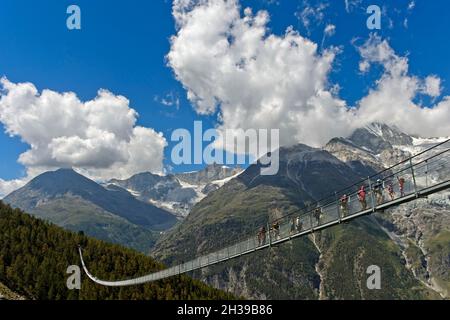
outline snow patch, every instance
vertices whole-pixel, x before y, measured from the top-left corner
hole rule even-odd
[[[416,137],[412,137],[413,139],[413,145],[416,146],[430,145],[437,144],[441,143],[447,140],[449,140],[449,137],[430,138],[424,138]]]
[[[220,180],[216,180],[211,182],[211,183],[216,185],[220,187],[221,187],[226,184],[226,183],[239,176],[242,172],[239,172],[234,175]]]

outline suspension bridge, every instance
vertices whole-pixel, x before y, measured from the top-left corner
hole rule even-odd
[[[137,285],[155,281],[183,274],[204,268],[275,246],[288,241],[367,215],[377,212],[382,212],[387,209],[437,193],[450,188],[450,140],[447,140],[415,155],[327,197],[284,216],[267,224],[264,230],[257,230],[251,235],[247,235],[235,244],[205,255],[200,256],[190,261],[156,272],[136,278],[116,281],[107,281],[96,278],[89,270],[83,258],[82,247],[78,248],[83,269],[89,278],[96,283],[105,286],[116,287]],[[360,189],[364,189],[363,194]]]

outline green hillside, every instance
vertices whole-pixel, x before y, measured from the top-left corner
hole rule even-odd
[[[123,218],[106,211],[90,202],[79,197],[67,196],[48,201],[31,211],[31,214],[41,219],[46,220],[66,229],[76,232],[82,231],[87,235],[104,241],[122,245],[145,253],[149,251],[153,246],[159,236],[159,232],[153,231],[148,229],[131,223],[127,220]]]
[[[109,288],[100,286],[89,280],[86,276],[82,276],[81,290],[67,290],[66,285],[66,270],[69,265],[79,265],[80,263],[76,248],[77,244],[83,244],[86,262],[93,273],[98,277],[111,280],[131,277],[145,274],[162,269],[163,265],[144,255],[117,245],[110,244],[67,231],[57,226],[35,218],[17,209],[12,209],[0,201],[0,282],[16,293],[30,299],[179,299],[228,299],[233,297],[218,290],[213,289],[198,281],[192,280],[186,276],[176,277],[135,287],[117,288]]]
[[[430,268],[434,271],[437,284],[449,297],[450,294],[450,270],[448,267],[450,264],[450,230],[444,230],[428,241],[427,245],[430,249]]]
[[[371,217],[364,217],[349,224],[328,229],[317,234],[316,239],[321,249],[323,258],[320,264],[321,273],[323,278],[323,295],[330,299],[441,299],[437,293],[427,288],[415,279],[411,271],[405,268],[405,262],[400,250],[389,238],[373,221]],[[367,277],[366,270],[370,265],[375,265],[381,268],[381,290],[369,290],[366,285]]]

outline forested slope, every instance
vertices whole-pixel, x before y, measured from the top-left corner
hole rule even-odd
[[[146,256],[135,251],[90,238],[83,235],[70,232],[52,224],[35,218],[17,209],[12,208],[0,202],[0,282],[15,292],[29,299],[208,299],[227,299],[233,297],[227,294],[184,276],[172,278],[140,286],[123,288],[109,288],[96,285],[83,274],[82,279],[81,290],[68,290],[66,286],[67,275],[66,270],[69,265],[80,265],[79,257],[76,249],[78,243],[83,245],[86,262],[91,270],[97,277],[105,279],[119,279],[146,274],[161,269],[163,265]]]

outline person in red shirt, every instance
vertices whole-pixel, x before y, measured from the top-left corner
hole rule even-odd
[[[388,185],[387,189],[388,191],[389,197],[390,195],[391,200],[394,200],[395,198],[395,194],[393,184],[390,182]]]
[[[404,197],[405,193],[404,195],[404,188],[405,180],[406,179],[402,178],[397,177],[397,178],[399,185],[400,196],[403,197]]]
[[[357,194],[358,194],[358,199],[361,205],[362,210],[366,210],[367,209],[366,194],[365,187],[363,186],[361,186]]]

